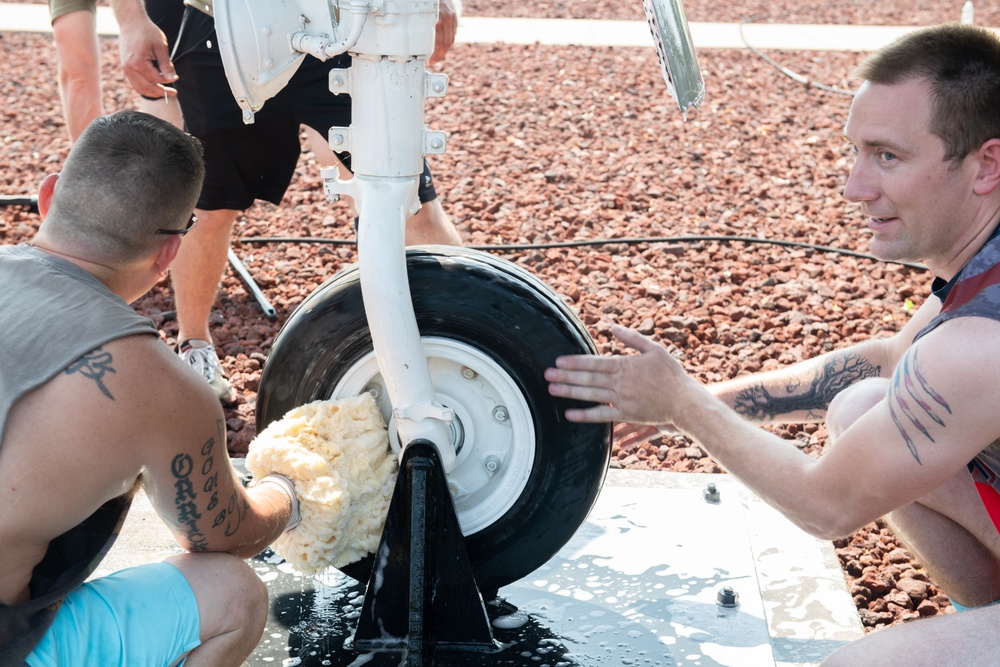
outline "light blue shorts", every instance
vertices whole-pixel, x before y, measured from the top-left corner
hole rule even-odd
[[[200,619],[195,597],[186,579],[176,567],[167,563],[155,563],[127,569],[87,582],[67,596],[47,633],[26,660],[29,667],[53,667],[70,665],[82,667],[104,667],[140,665],[159,666],[183,665],[182,656],[200,645]]]
[[[960,604],[949,599],[949,600],[957,613],[968,611],[974,609],[978,609],[1000,605],[1000,600],[996,600],[992,602],[982,605],[974,607],[968,607]]]

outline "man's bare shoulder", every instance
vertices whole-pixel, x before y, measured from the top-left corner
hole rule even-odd
[[[985,446],[1000,437],[1000,414],[994,409],[995,397],[1000,391],[1000,321],[981,317],[960,317],[944,322],[912,344],[897,366],[893,379],[889,407],[895,409],[894,415],[903,433],[917,433],[913,440],[930,439],[940,428],[943,439],[962,441],[965,447]]]
[[[204,381],[191,371],[163,341],[152,335],[131,335],[112,341],[85,354],[42,388],[53,393],[49,400],[71,410],[96,410],[110,414],[121,413],[120,417],[146,421],[155,420],[160,414],[207,401],[211,404],[212,394]]]
[[[169,438],[178,425],[178,415],[186,412],[189,420],[207,419],[211,424],[215,420],[218,403],[207,384],[181,362],[165,343],[152,335],[133,335],[112,341],[85,354],[43,385],[20,399],[10,412],[3,440],[3,450],[17,449],[24,443],[44,443],[44,448],[29,448],[40,453],[62,450],[118,453],[124,466],[141,460],[144,447],[153,445],[162,438]]]
[[[964,316],[946,320],[910,345],[910,348],[933,349],[936,355],[943,355],[951,362],[960,367],[967,361],[990,364],[994,358],[1000,365],[1000,319],[976,316]]]
[[[197,441],[190,433],[215,432],[221,411],[211,389],[183,364],[163,342],[153,335],[133,335],[110,342],[89,352],[40,387],[21,398],[11,410],[0,447],[0,506],[19,508],[0,517],[0,542],[25,565],[23,570],[0,576],[0,587],[8,596],[17,594],[50,540],[80,523],[105,502],[132,489],[148,468],[167,458],[181,443]]]

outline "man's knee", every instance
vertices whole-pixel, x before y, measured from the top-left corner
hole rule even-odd
[[[228,227],[232,227],[241,211],[230,209],[216,209],[212,210],[196,209],[194,213],[198,221],[197,224],[203,228],[208,227],[219,228]]]
[[[836,439],[867,412],[887,396],[889,387],[889,380],[885,378],[868,378],[854,384],[837,394],[831,402],[827,411],[826,426],[832,440]]]
[[[198,603],[203,635],[214,636],[235,630],[250,632],[263,632],[268,610],[268,593],[265,585],[249,565],[244,561],[232,555],[221,553],[205,553],[201,554],[184,554],[170,558],[169,562],[179,569],[188,581]]]
[[[422,202],[418,210],[408,221],[409,224],[440,224],[448,219],[439,198],[435,198],[426,202]]]

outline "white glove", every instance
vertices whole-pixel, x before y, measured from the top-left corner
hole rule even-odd
[[[253,484],[255,486],[265,484],[273,484],[283,489],[290,498],[291,506],[291,514],[285,532],[295,529],[299,524],[301,520],[299,500],[296,495],[293,482],[288,478],[282,475],[275,473],[270,473]]]

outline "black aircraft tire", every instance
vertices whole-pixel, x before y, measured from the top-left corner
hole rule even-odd
[[[471,347],[503,369],[515,384],[527,408],[526,420],[534,434],[533,455],[524,488],[506,511],[494,521],[470,534],[463,525],[467,550],[481,591],[492,591],[520,579],[546,562],[564,546],[586,519],[602,487],[610,459],[611,425],[569,423],[563,412],[573,403],[549,396],[543,372],[559,355],[597,353],[593,342],[579,319],[545,284],[518,266],[478,251],[440,246],[427,246],[407,251],[408,274],[415,315],[422,339],[435,338]],[[345,269],[321,286],[299,306],[277,336],[262,374],[257,400],[257,432],[293,408],[318,399],[341,398],[334,393],[346,372],[373,350],[361,292],[357,265]],[[374,560],[370,557],[341,569],[352,577],[366,582]],[[432,382],[439,387],[432,368]]]

